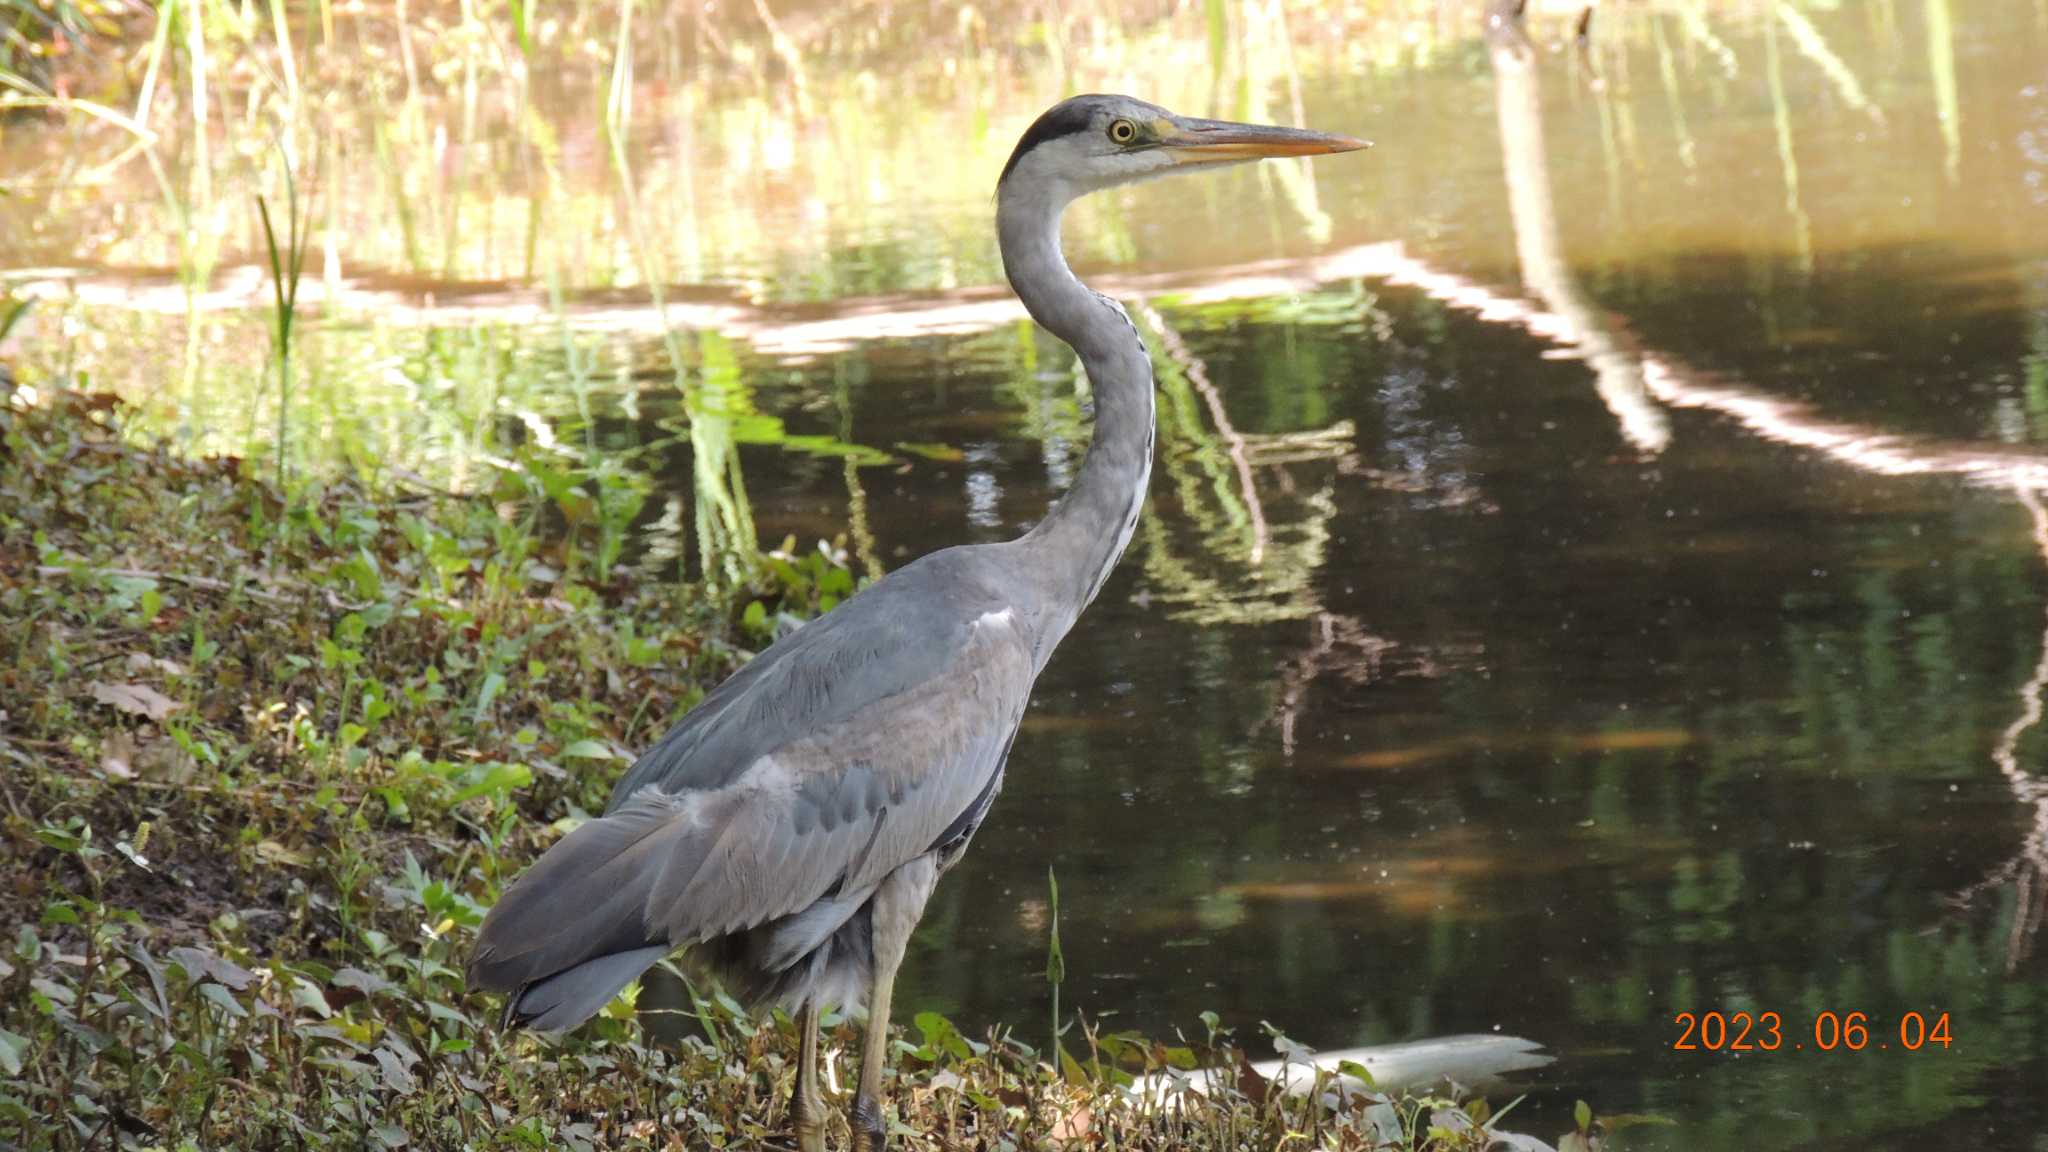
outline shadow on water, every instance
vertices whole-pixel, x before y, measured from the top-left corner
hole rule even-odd
[[[1128,303],[1154,350],[1161,428],[1151,505],[1127,561],[1043,680],[1001,805],[931,906],[900,995],[968,1026],[1042,1018],[1046,868],[1060,874],[1069,999],[1111,1027],[1193,1031],[1203,1009],[1332,1048],[1493,1029],[1537,1038],[1562,1056],[1527,1109],[1562,1131],[1570,1099],[1676,1118],[1630,1147],[2026,1147],[2048,1128],[2048,795],[2039,766],[2048,623],[2048,12],[2032,1],[1890,0],[1858,6],[1666,4],[1602,11],[1581,45],[1562,10],[1487,29],[1475,4],[1407,20],[1274,4],[1231,7],[1221,43],[1162,9],[1125,17],[1090,5],[978,15],[944,52],[899,20],[858,36],[828,7],[777,14],[779,39],[735,16],[642,13],[623,65],[603,9],[565,8],[553,55],[409,33],[375,11],[347,16],[390,56],[348,101],[296,97],[353,161],[321,167],[291,457],[482,488],[508,453],[542,453],[591,482],[607,467],[648,493],[625,558],[646,577],[713,572],[758,541],[838,539],[865,575],[945,544],[1014,536],[1066,486],[1085,446],[1090,393],[1067,350],[1030,328],[993,267],[986,188],[1022,118],[1059,92],[1159,76],[1157,97],[1188,110],[1358,127],[1380,146],[1355,172],[1270,168],[1090,203],[1069,238],[1085,277]],[[267,449],[261,277],[230,197],[277,180],[279,162],[214,112],[194,134],[190,66],[171,60],[148,119],[169,142],[160,180],[106,137],[4,124],[22,195],[0,200],[0,285],[37,303],[0,350],[24,379],[120,388],[195,450]],[[1676,1051],[1679,1012],[1779,1012],[1792,1052]],[[1860,1010],[1883,1043],[1906,1012],[1950,1016],[1944,1050],[1818,1052],[1816,1019]]]

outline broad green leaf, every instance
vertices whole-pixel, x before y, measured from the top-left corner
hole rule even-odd
[[[26,1038],[0,1027],[0,1071],[11,1077],[20,1075],[23,1069],[23,1060],[27,1047]]]

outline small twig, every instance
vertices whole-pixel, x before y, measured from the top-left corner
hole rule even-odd
[[[211,784],[169,781],[129,780],[118,781],[120,787],[158,791],[215,794],[243,799],[282,799],[278,793],[255,788],[229,788]],[[326,782],[315,784],[289,780],[278,779],[272,782],[283,788],[303,793],[317,792],[324,788],[332,790],[336,797],[346,800],[359,800],[368,794],[347,786]]]
[[[122,789],[226,796],[247,800],[284,800],[281,792],[247,787],[225,787],[215,783],[206,783],[134,779],[112,779],[49,761],[36,761],[71,780],[112,785]],[[330,781],[307,782],[272,776],[270,782],[279,788],[301,793],[316,793],[323,789],[332,789],[337,797],[357,802],[370,794],[366,789]],[[50,748],[69,748],[68,744],[52,741],[36,741],[10,737],[10,742]],[[0,787],[11,807],[15,802],[12,793]]]
[[[108,579],[135,579],[167,581],[205,590],[229,592],[240,590],[245,591],[258,598],[281,602],[283,598],[256,588],[246,588],[208,577],[177,573],[159,572],[128,568],[75,568],[59,565],[38,565],[35,570],[38,575],[48,577],[62,576],[77,573]]]
[[[126,568],[79,568],[57,565],[38,565],[35,570],[39,576],[54,577],[77,573],[102,578],[160,580],[198,589],[228,593],[242,592],[256,599],[275,604],[290,604],[294,599],[253,583],[233,583],[197,575]],[[331,590],[297,581],[274,579],[267,583],[311,596],[318,595],[331,607],[340,611],[359,611],[371,605],[343,600]]]
[[[123,655],[124,651],[116,651],[106,653],[80,663],[75,667],[75,671],[82,672],[96,667]]]
[[[27,817],[11,788],[4,779],[0,779],[0,798],[4,798],[10,814],[18,821],[26,821]]]

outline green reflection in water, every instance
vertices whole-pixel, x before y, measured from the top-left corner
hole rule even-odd
[[[1810,221],[1801,201],[1798,163],[1796,158],[1791,117],[1782,70],[1775,22],[1764,21],[1764,39],[1766,58],[1766,74],[1769,81],[1778,158],[1784,190],[1785,206],[1794,223],[1799,269],[1810,274],[1813,264],[1813,245]]]

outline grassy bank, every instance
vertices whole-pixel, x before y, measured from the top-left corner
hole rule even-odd
[[[785,1020],[752,1021],[706,989],[689,1039],[655,1046],[626,1002],[559,1044],[495,1031],[493,1000],[466,993],[460,973],[476,923],[505,881],[601,798],[624,761],[757,644],[767,620],[819,611],[850,582],[826,560],[767,561],[751,587],[714,598],[621,565],[592,479],[529,459],[506,462],[495,492],[471,496],[330,482],[277,490],[264,467],[229,459],[193,461],[124,440],[111,402],[60,394],[32,408],[0,401],[0,764],[9,935],[0,968],[0,1142],[25,1148],[744,1147],[780,1142],[792,1080],[793,1031]],[[1003,1033],[972,1040],[930,1013],[901,1029],[895,1086],[900,1147],[1166,1147],[1373,1146],[1371,1111],[1286,1101],[1248,1072],[1217,1100],[1167,1109],[1114,1104],[1115,1086],[1149,1070],[1241,1061],[1226,1032],[1185,1048],[1073,1030],[1058,1061]],[[1442,1130],[1447,1102],[1403,1101],[1397,1110],[1415,1148],[1480,1147],[1482,1135]]]

